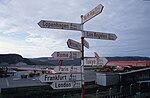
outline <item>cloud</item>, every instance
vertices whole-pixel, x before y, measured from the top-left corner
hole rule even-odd
[[[49,49],[48,49],[44,47],[32,46],[18,45],[10,43],[4,42],[3,43],[1,40],[0,45],[1,43],[0,50],[2,54],[5,53],[17,53],[22,55],[26,57],[28,54],[28,58],[29,56],[30,58],[32,54],[32,57],[35,57],[44,56],[46,53],[48,57],[48,53],[50,55]],[[30,56],[29,55],[30,53]]]
[[[68,50],[72,50],[67,47],[66,42],[69,38],[80,42],[81,32],[77,31],[65,30],[58,30],[41,28],[36,24],[41,20],[46,20],[67,22],[80,23],[81,21],[80,16],[85,14],[91,10],[99,4],[103,4],[104,6],[103,12],[90,20],[84,24],[84,29],[91,31],[109,33],[115,33],[118,37],[116,41],[95,40],[91,39],[86,39],[90,44],[90,49],[86,50],[87,55],[93,55],[93,52],[97,51],[100,54],[104,56],[128,55],[136,55],[149,56],[148,53],[150,52],[148,44],[150,44],[149,38],[150,34],[150,18],[149,20],[150,14],[150,3],[146,3],[141,0],[99,0],[101,1],[93,0],[95,1],[87,0],[68,0],[70,1],[62,0],[38,0],[34,1],[28,0],[0,0],[0,37],[1,48],[0,53],[14,52],[23,54],[27,56],[48,56],[46,55],[55,51]],[[144,50],[143,52],[131,51],[132,50]],[[6,50],[2,50],[6,48]],[[130,51],[132,52],[125,52]]]
[[[10,0],[0,0],[0,4],[3,5],[5,5],[9,3],[10,2],[12,1]]]

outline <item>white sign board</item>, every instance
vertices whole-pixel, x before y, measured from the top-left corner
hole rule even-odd
[[[97,65],[97,58],[84,58],[84,65]]]
[[[102,12],[104,6],[100,4],[97,6],[89,12],[83,16],[83,23],[87,22],[87,21],[96,16]]]
[[[81,58],[81,52],[75,51],[56,51],[58,52],[54,52],[52,55],[52,57],[63,60],[64,59],[68,59]]]
[[[105,57],[101,57],[99,58],[85,58],[84,61],[84,65],[89,65],[94,66],[105,65],[108,61]]]
[[[76,50],[80,50],[81,52],[81,43],[78,42],[71,39],[68,39],[67,43],[68,47]]]
[[[88,31],[84,31],[84,37],[87,38],[97,39],[110,40],[116,40],[117,38],[117,36],[115,34],[109,33],[96,32]]]
[[[83,42],[84,46],[89,49],[89,44],[84,38]]]
[[[42,74],[44,75],[40,75],[42,76],[38,79],[42,82],[51,82],[64,81],[72,81],[81,80],[81,74],[52,74],[54,75],[46,74]]]
[[[42,28],[47,28],[54,29],[58,29],[71,30],[76,30],[81,31],[81,24],[75,23],[73,23],[61,22],[53,21],[42,20],[37,24]]]
[[[53,82],[51,85],[52,88],[55,89],[66,89],[77,88],[81,88],[81,81],[74,81],[72,82]]]
[[[54,69],[55,72],[70,73],[80,73],[81,71],[81,66],[56,66]]]
[[[106,65],[108,61],[105,57],[101,57],[97,58],[98,60],[98,65]]]

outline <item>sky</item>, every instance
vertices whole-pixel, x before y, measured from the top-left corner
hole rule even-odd
[[[100,4],[104,6],[103,12],[88,21],[83,25],[85,31],[101,32],[106,33],[112,33],[116,34],[117,38],[116,40],[103,40],[99,39],[85,38],[85,40],[89,42],[90,49],[85,49],[85,56],[94,56],[94,52],[96,52],[101,56],[105,57],[122,56],[143,56],[150,57],[150,1],[146,0],[0,0],[0,54],[6,54],[11,53],[19,54],[26,58],[47,57],[51,57],[51,54],[56,51],[78,51],[67,47],[67,40],[70,39],[80,42],[81,35],[82,35],[81,31],[67,30],[53,29],[41,28],[37,23],[41,20],[45,20],[62,22],[77,23],[81,24],[81,15],[84,15]]]

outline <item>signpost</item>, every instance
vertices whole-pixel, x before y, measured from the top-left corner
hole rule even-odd
[[[55,29],[59,29],[70,30],[74,30],[81,31],[81,24],[75,23],[59,22],[55,21],[53,21],[42,20],[37,24],[42,28],[46,28]]]
[[[84,65],[89,65],[96,66],[103,65],[107,65],[105,64],[109,61],[104,57],[99,57],[101,58],[85,58],[84,61],[85,62]]]
[[[83,24],[94,17],[101,13],[104,7],[102,4],[100,4],[86,14],[85,15],[81,15],[81,22],[80,24],[76,23],[72,23],[62,22],[52,21],[42,20],[37,24],[42,28],[56,29],[71,30],[82,31],[81,43],[75,41],[71,39],[68,39],[67,43],[68,47],[73,49],[78,50],[81,52],[81,56],[79,52],[72,53],[74,52],[55,52],[51,55],[55,58],[53,59],[62,59],[62,60],[66,59],[79,58],[81,57],[81,68],[77,67],[73,67],[72,69],[71,65],[69,68],[68,66],[60,67],[60,66],[55,68],[54,70],[60,72],[70,72],[67,74],[63,74],[47,75],[43,75],[38,79],[42,82],[55,82],[51,85],[53,89],[59,89],[76,88],[81,87],[81,83],[82,85],[82,92],[81,97],[84,98],[85,93],[84,86],[84,62],[86,66],[87,65],[104,65],[108,62],[106,58],[86,58],[84,61],[84,46],[87,48],[89,48],[89,44],[84,38],[102,39],[105,40],[116,40],[117,38],[116,34],[98,32],[84,31],[83,28]],[[71,73],[72,71],[79,72],[81,71],[81,74],[73,74]]]
[[[88,31],[84,31],[84,37],[87,38],[99,39],[110,40],[116,40],[117,38],[117,36],[115,34],[109,33],[96,32]]]
[[[77,88],[81,88],[81,81],[74,81],[72,82],[53,82],[51,85],[52,88],[55,89],[66,89]]]
[[[100,4],[97,6],[89,12],[83,16],[83,20],[82,23],[84,23],[91,19],[92,18],[96,16],[102,12],[104,6]]]
[[[81,58],[81,52],[75,51],[56,51],[58,52],[54,52],[52,55],[52,57],[56,58],[54,59],[59,59],[64,60],[68,59]]]
[[[98,65],[105,65],[109,62],[108,61],[105,57],[96,58],[98,59]]]
[[[85,47],[89,49],[89,44],[84,38],[83,42],[84,41],[83,43]]]
[[[68,73],[70,74],[56,74],[52,75],[46,74],[40,75],[42,76],[38,79],[42,82],[55,82],[68,81],[72,81],[81,80],[81,74],[74,74]]]
[[[68,39],[67,43],[68,47],[76,50],[80,50],[81,52],[81,43],[78,42],[71,39]]]
[[[55,72],[70,73],[81,73],[81,66],[56,66],[54,69]]]

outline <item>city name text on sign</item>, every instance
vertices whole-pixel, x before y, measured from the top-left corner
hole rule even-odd
[[[52,55],[52,57],[59,59],[62,59],[60,60],[64,59],[68,59],[81,58],[81,52],[75,51],[56,51],[58,52],[54,52]]]
[[[90,65],[94,66],[105,65],[108,61],[105,57],[102,57],[98,58],[85,58],[84,60],[85,64],[83,65]]]
[[[96,16],[102,12],[104,6],[100,4],[99,5],[89,12],[83,16],[83,23],[87,22],[87,21]]]
[[[81,81],[74,81],[72,82],[53,82],[51,85],[52,88],[55,89],[66,89],[77,88],[81,88]]]
[[[87,38],[99,39],[108,40],[116,40],[117,38],[117,36],[115,34],[109,33],[96,32],[88,31],[84,31],[84,37]]]
[[[97,58],[84,58],[84,65],[97,65]]]
[[[47,28],[54,29],[58,29],[71,30],[76,30],[81,31],[81,24],[75,23],[73,23],[61,22],[53,21],[42,20],[37,24],[42,28]]]
[[[52,75],[46,74],[42,74],[44,75],[40,75],[42,76],[38,79],[42,82],[51,82],[64,81],[72,81],[81,80],[81,74],[56,74]]]
[[[80,73],[81,71],[81,66],[56,66],[54,69],[55,72],[70,73]]]
[[[81,52],[81,43],[78,42],[71,39],[68,39],[67,43],[68,47],[76,50],[80,50]]]

